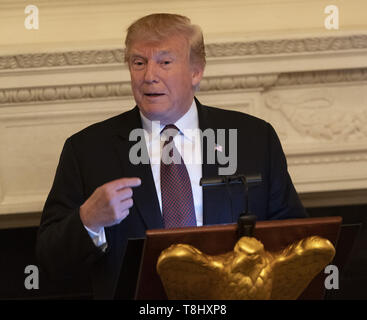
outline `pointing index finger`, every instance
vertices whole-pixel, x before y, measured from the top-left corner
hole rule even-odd
[[[117,190],[130,187],[137,187],[141,185],[141,179],[137,177],[132,177],[130,178],[124,178],[118,179],[114,181],[116,189]]]

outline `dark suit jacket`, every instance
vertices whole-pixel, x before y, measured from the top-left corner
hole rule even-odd
[[[90,126],[67,139],[62,152],[52,188],[45,204],[38,235],[37,254],[41,268],[50,273],[64,274],[82,268],[90,273],[95,298],[112,298],[128,238],[144,237],[146,229],[163,228],[163,222],[150,165],[132,165],[129,160],[129,149],[137,142],[128,140],[131,129],[142,127],[138,107],[131,110],[112,118]],[[286,161],[280,142],[274,130],[269,123],[246,114],[204,106],[197,102],[200,129],[238,129],[238,146],[237,173],[247,174],[260,173],[263,179],[262,185],[249,190],[249,210],[261,220],[305,217],[305,212],[296,193],[288,173]],[[105,253],[94,245],[80,219],[79,208],[98,186],[121,177],[141,177],[142,185],[134,190],[134,205],[130,210],[130,214],[120,224],[105,228],[108,247]],[[221,188],[203,189],[203,225],[235,222],[244,207],[243,188],[233,187],[231,197]],[[204,163],[202,169],[203,177],[218,176],[218,164],[205,164],[206,154],[206,145],[204,140]]]

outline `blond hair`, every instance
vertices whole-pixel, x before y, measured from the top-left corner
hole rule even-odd
[[[198,66],[204,69],[206,63],[205,54],[205,49],[202,31],[199,26],[191,24],[190,19],[182,15],[163,13],[158,13],[145,16],[137,20],[128,27],[125,42],[125,62],[129,62],[130,51],[132,43],[137,40],[147,40],[155,42],[158,42],[171,36],[178,35],[182,35],[187,39],[190,50],[190,61],[192,65]]]

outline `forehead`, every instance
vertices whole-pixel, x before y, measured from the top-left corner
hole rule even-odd
[[[188,42],[183,36],[177,35],[171,37],[160,40],[153,40],[137,39],[132,43],[129,51],[131,56],[136,55],[147,57],[153,57],[159,55],[172,54],[179,57],[188,56],[189,53]]]

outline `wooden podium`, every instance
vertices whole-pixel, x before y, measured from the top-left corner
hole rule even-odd
[[[225,253],[233,250],[234,246],[238,239],[237,230],[237,224],[229,224],[225,225],[220,225],[174,229],[164,229],[148,230],[146,233],[146,239],[141,242],[145,245],[140,245],[142,252],[140,262],[140,268],[136,275],[135,299],[142,300],[158,300],[167,299],[164,289],[159,276],[156,271],[156,266],[158,258],[161,252],[173,244],[182,243],[191,245],[203,252],[210,255],[216,255]],[[266,251],[278,251],[283,249],[290,244],[310,236],[319,236],[328,239],[336,249],[342,221],[342,217],[327,217],[323,218],[313,218],[266,221],[260,221],[256,223],[253,236],[263,243]],[[307,288],[298,299],[323,299],[325,294],[324,280],[326,275],[322,272],[314,278]],[[136,260],[134,265],[138,265]],[[122,283],[119,287],[123,287]]]

